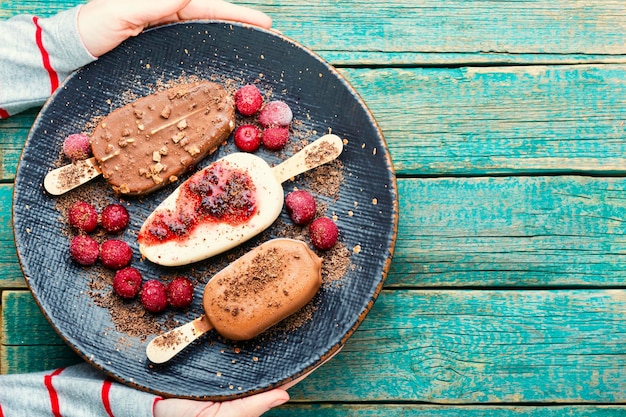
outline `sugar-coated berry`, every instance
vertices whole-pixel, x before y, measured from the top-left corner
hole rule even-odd
[[[276,151],[281,149],[285,146],[289,139],[289,129],[286,127],[271,127],[265,129],[262,133],[262,142],[265,147],[270,150]]]
[[[98,224],[98,214],[94,206],[84,201],[80,200],[71,205],[68,211],[68,221],[70,225],[86,233],[90,233],[96,229]]]
[[[93,265],[98,260],[100,246],[92,237],[85,235],[78,235],[70,241],[70,257],[79,264],[85,266]]]
[[[121,204],[114,203],[106,206],[103,210],[101,214],[101,222],[102,226],[107,232],[111,233],[115,233],[119,232],[123,230],[127,227],[129,220],[129,214],[126,208]]]
[[[242,87],[235,92],[234,98],[237,111],[244,116],[250,116],[258,112],[263,103],[263,98],[260,92],[256,86],[252,84],[247,85]]]
[[[90,157],[92,153],[91,148],[90,141],[89,137],[83,134],[71,134],[64,139],[63,146],[63,152],[65,156],[73,162],[85,159]]]
[[[309,237],[312,244],[317,248],[321,250],[327,250],[331,248],[336,244],[338,237],[338,233],[339,233],[337,225],[328,217],[321,217],[314,220],[309,227]]]
[[[316,203],[314,197],[308,192],[304,190],[297,190],[289,193],[285,198],[285,202],[286,210],[292,221],[297,225],[303,225],[312,221],[316,213]]]
[[[234,142],[238,149],[245,152],[253,152],[257,150],[260,146],[261,142],[261,133],[258,127],[254,125],[248,124],[239,126],[234,133]]]
[[[111,239],[102,243],[100,250],[100,260],[103,266],[110,269],[117,270],[127,266],[132,261],[132,250],[126,242],[119,240]]]
[[[291,122],[293,118],[293,114],[288,104],[282,101],[272,101],[266,104],[261,110],[258,116],[258,121],[263,127],[280,126],[288,126]]]
[[[114,292],[123,298],[130,299],[135,298],[138,294],[142,285],[142,277],[140,271],[132,267],[126,267],[116,271],[113,281],[113,288]]]
[[[177,277],[168,284],[166,288],[168,302],[173,307],[182,309],[188,307],[192,303],[194,291],[194,286],[190,279],[186,277],[181,276]]]
[[[165,285],[156,279],[153,279],[146,282],[141,289],[140,299],[142,304],[146,310],[152,313],[157,313],[161,312],[167,308],[168,304]]]

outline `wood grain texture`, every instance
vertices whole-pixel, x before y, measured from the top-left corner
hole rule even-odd
[[[326,59],[347,65],[406,64],[434,65],[451,64],[451,57],[457,62],[521,63],[530,60],[555,62],[565,59],[581,62],[611,61],[626,58],[626,9],[622,0],[566,1],[533,1],[497,2],[485,0],[403,0],[383,3],[370,0],[323,1],[315,2],[298,0],[287,3],[277,0],[254,0],[236,2],[264,11],[273,17],[275,29],[313,49]],[[32,13],[45,16],[81,2],[74,0],[57,0],[48,2],[11,0],[4,1],[0,13],[0,19],[7,18],[17,13]]]
[[[515,287],[520,288],[554,286],[570,287],[583,286],[623,286],[626,266],[626,228],[626,181],[622,178],[604,178],[569,176],[551,177],[505,177],[406,179],[398,181],[400,219],[395,253],[386,287]]]
[[[421,176],[562,173],[584,173],[623,174],[626,170],[626,125],[626,66],[616,65],[596,66],[555,66],[463,68],[359,69],[344,69],[349,81],[362,96],[379,123],[388,143],[396,172],[400,175],[417,175]]]
[[[9,184],[0,184],[0,290],[10,288],[25,288],[26,284],[18,261],[12,226],[12,200],[13,186]]]
[[[626,233],[626,179],[609,177],[556,176],[547,177],[405,178],[398,181],[400,219],[395,253],[385,287],[467,287],[478,288],[501,287],[623,287],[623,272],[626,268],[626,240],[620,237]],[[16,255],[10,221],[12,187],[4,184],[0,189],[0,217],[6,226],[0,229],[0,237],[4,243],[0,248],[0,288],[25,287]]]
[[[342,402],[370,401],[395,402],[433,402],[442,404],[481,403],[617,403],[626,401],[626,356],[624,352],[624,304],[626,292],[622,290],[592,291],[408,291],[384,291],[367,318],[338,355],[289,392],[294,400]]]
[[[2,337],[0,343],[0,373],[15,373],[40,371],[78,363],[81,359],[67,346],[50,325],[37,306],[30,292],[26,291],[5,291],[1,292],[2,298],[2,304],[0,333]]]
[[[626,173],[626,90],[626,65],[546,66],[502,67],[341,69],[344,74],[373,113],[385,136],[397,174],[403,176],[478,175],[584,173],[613,175]],[[4,163],[0,175],[7,180],[14,178],[17,162],[33,119],[32,111],[13,120],[0,122],[0,153]]]
[[[330,403],[335,402],[406,402],[451,404],[508,403],[617,403],[626,401],[626,357],[623,344],[625,323],[624,306],[626,290],[500,291],[443,291],[385,290],[370,314],[338,355],[290,391],[293,401]],[[3,330],[3,370],[8,373],[33,368],[42,352],[51,352],[45,366],[60,366],[68,360],[68,349],[45,342],[39,333],[51,332],[28,292],[4,292],[3,301],[6,320]]]
[[[442,406],[417,404],[299,404],[292,402],[278,408],[270,410],[264,417],[298,417],[311,416],[334,417],[372,417],[376,416],[395,417],[417,416],[422,417],[499,417],[503,416],[530,417],[573,417],[577,416],[594,417],[617,417],[626,416],[626,407],[620,406],[552,406],[548,407],[536,406],[454,406],[450,405]]]

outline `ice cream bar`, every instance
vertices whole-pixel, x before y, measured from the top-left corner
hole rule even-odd
[[[273,239],[253,249],[212,277],[204,288],[203,305],[205,314],[201,317],[155,338],[147,345],[147,356],[154,363],[166,362],[208,330],[214,329],[224,337],[233,340],[246,340],[251,339],[298,311],[308,303],[318,291],[322,282],[321,271],[322,261],[303,241],[289,239]]]
[[[128,195],[143,195],[176,181],[181,174],[218,148],[227,138],[235,127],[233,98],[221,85],[205,80],[192,83],[182,84],[139,99],[113,111],[98,123],[91,136],[91,147],[94,157],[85,163],[75,163],[50,171],[43,183],[50,194],[59,195],[101,174],[117,194]]]
[[[142,255],[150,261],[165,266],[179,266],[199,261],[221,253],[242,243],[269,227],[281,213],[284,199],[282,184],[285,180],[336,158],[342,152],[343,144],[338,136],[329,134],[318,139],[284,162],[272,168],[260,157],[247,153],[234,153],[218,160],[196,173],[183,183],[154,210],[143,224],[138,235],[139,248]]]

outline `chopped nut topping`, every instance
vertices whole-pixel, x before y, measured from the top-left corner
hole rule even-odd
[[[164,119],[168,119],[170,117],[171,113],[172,110],[170,106],[166,105],[162,110],[160,114],[160,116],[164,118]]]
[[[188,152],[192,157],[200,153],[200,149],[196,145],[192,145],[184,148],[186,152]]]
[[[183,130],[187,128],[188,126],[187,121],[188,120],[184,119],[177,124],[177,128],[180,130]]]
[[[160,155],[159,151],[153,151],[152,158],[153,161],[156,162],[160,162],[161,160],[161,153]]]
[[[178,143],[184,138],[186,134],[183,132],[177,132],[171,139],[174,143]]]

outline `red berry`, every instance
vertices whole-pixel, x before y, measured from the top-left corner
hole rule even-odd
[[[112,233],[116,233],[121,231],[127,227],[129,220],[129,215],[127,209],[123,205],[119,204],[108,204],[103,210],[101,214],[101,223],[103,227],[107,232]]]
[[[132,250],[126,242],[114,239],[105,241],[101,246],[100,253],[100,260],[104,266],[110,269],[117,270],[126,266],[132,261]]]
[[[287,212],[294,223],[298,225],[303,225],[309,223],[315,217],[316,211],[316,203],[314,197],[309,192],[302,190],[297,190],[288,194],[285,199],[285,204]]]
[[[168,304],[165,285],[155,279],[153,279],[148,281],[144,284],[140,295],[141,303],[147,311],[154,313],[158,313],[166,309]]]
[[[284,101],[274,101],[267,103],[261,110],[258,117],[258,121],[263,127],[280,126],[288,126],[291,122],[293,118],[293,114],[289,106]]]
[[[166,288],[168,302],[172,307],[179,308],[185,308],[189,306],[193,300],[194,286],[190,279],[183,277],[177,277],[169,283]]]
[[[284,147],[289,139],[289,129],[286,127],[271,127],[264,130],[262,134],[262,142],[265,147],[270,150],[279,150]]]
[[[329,217],[322,217],[314,220],[309,227],[309,236],[312,244],[317,248],[323,250],[327,250],[331,248],[336,244],[338,237],[338,227]]]
[[[115,293],[124,298],[129,299],[135,298],[141,289],[142,279],[141,273],[135,268],[131,267],[127,267],[116,271],[113,281],[113,289]]]
[[[72,134],[67,136],[63,143],[63,152],[67,158],[74,162],[80,160],[90,157],[92,153],[90,143],[89,137],[83,134]]]
[[[237,147],[242,151],[249,152],[253,152],[257,150],[260,146],[261,142],[261,134],[258,128],[254,125],[246,124],[247,125],[242,125],[237,128],[234,134],[234,142]]]
[[[255,85],[249,84],[236,91],[234,97],[236,107],[240,114],[246,116],[250,116],[259,111],[263,103],[263,98],[259,90]]]
[[[70,225],[87,233],[89,233],[95,230],[98,224],[98,215],[96,209],[90,204],[84,201],[78,201],[73,203],[68,212],[68,220]]]
[[[98,258],[99,252],[99,245],[92,237],[85,235],[77,235],[70,243],[70,255],[78,264],[86,266],[93,265]]]

